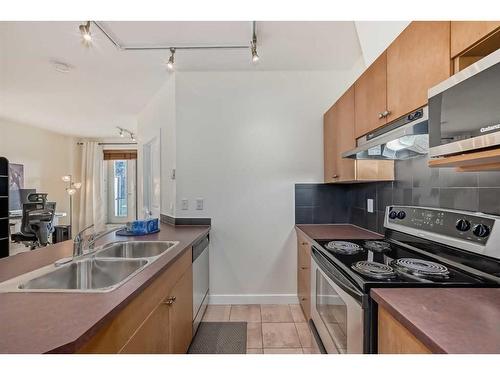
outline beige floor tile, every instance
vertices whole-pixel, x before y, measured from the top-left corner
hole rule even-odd
[[[247,348],[255,349],[258,348],[262,348],[262,328],[261,323],[247,323]]]
[[[264,349],[264,354],[303,354],[303,352],[301,348],[274,348],[270,349]]]
[[[236,321],[257,322],[261,323],[261,316],[260,305],[231,305],[230,320],[232,321]]]
[[[231,305],[208,305],[202,320],[208,322],[218,322],[229,321]]]
[[[308,348],[313,346],[313,340],[314,340],[309,327],[308,323],[303,322],[305,323],[295,323],[297,330],[300,342],[302,347],[306,347]]]
[[[247,354],[263,354],[263,349],[261,348],[257,349],[247,348]]]
[[[298,304],[291,304],[289,306],[293,320],[293,321],[297,323],[302,322],[306,322],[306,319],[303,313],[301,306]]]
[[[288,305],[261,305],[262,322],[293,322],[292,314]]]
[[[264,348],[297,348],[301,347],[300,341],[294,323],[262,323],[263,345]]]

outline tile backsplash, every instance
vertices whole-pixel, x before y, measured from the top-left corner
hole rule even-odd
[[[456,172],[450,168],[431,169],[427,165],[427,157],[421,157],[413,159],[395,162],[395,182],[382,182],[339,185],[317,184],[299,184],[295,185],[296,200],[295,204],[296,216],[296,223],[332,223],[349,222],[369,229],[374,231],[383,232],[383,223],[385,206],[393,204],[427,206],[462,210],[477,211],[493,214],[500,215],[500,172]],[[368,198],[374,199],[374,213],[368,213],[366,207]]]

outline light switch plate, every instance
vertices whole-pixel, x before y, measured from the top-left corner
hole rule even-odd
[[[374,200],[372,199],[367,199],[367,210],[369,213],[373,213],[374,211],[374,206],[373,208]]]
[[[188,201],[188,199],[182,199],[181,202],[181,209],[184,210],[188,210],[189,206]]]
[[[203,210],[204,202],[203,198],[197,198],[196,201],[196,210]]]

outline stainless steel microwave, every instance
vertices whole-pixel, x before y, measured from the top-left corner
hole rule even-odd
[[[500,145],[500,49],[499,49],[429,90],[429,150],[429,157],[438,157],[486,149]]]

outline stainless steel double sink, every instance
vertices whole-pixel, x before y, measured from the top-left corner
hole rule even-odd
[[[126,242],[117,242],[105,245],[93,252],[76,259],[67,264],[58,267],[51,265],[20,276],[0,284],[0,292],[20,292],[24,291],[39,292],[56,292],[60,291],[73,292],[108,292],[114,290],[151,264],[160,257],[176,246],[179,242],[169,241],[130,241]]]

